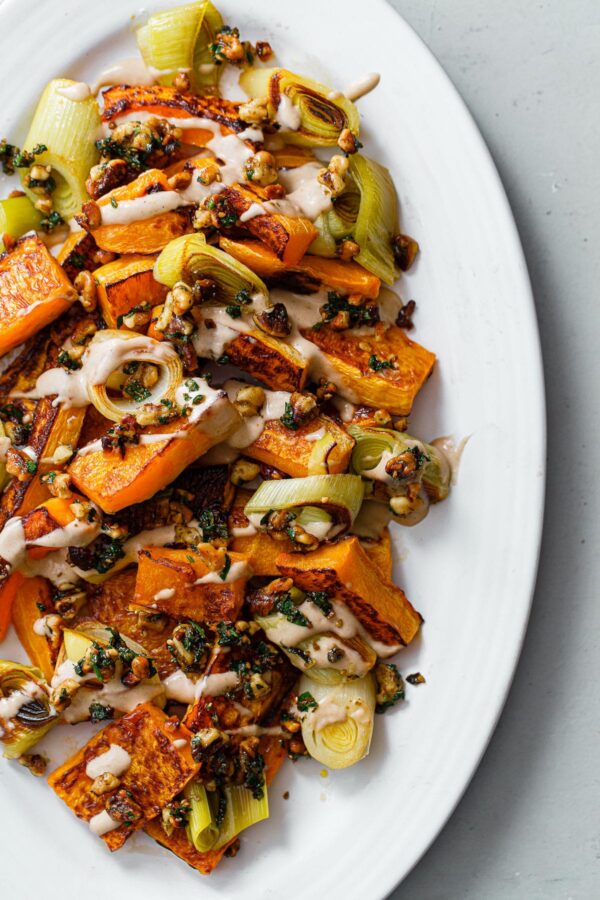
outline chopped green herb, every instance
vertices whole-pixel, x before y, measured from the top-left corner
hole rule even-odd
[[[117,200],[113,197],[110,198],[110,203],[113,208],[118,208],[118,204]]]
[[[330,616],[333,611],[333,607],[326,592],[322,591],[315,592],[307,592],[305,599],[315,604],[325,616]]]
[[[123,392],[133,399],[136,402],[141,403],[148,399],[151,395],[151,391],[145,387],[138,381],[134,379],[126,384],[123,389]]]
[[[310,622],[297,608],[290,594],[287,592],[279,596],[274,605],[276,610],[286,618],[290,622],[295,625],[302,627],[310,627]]]
[[[235,305],[231,305],[226,307],[226,312],[231,318],[236,319],[240,318],[242,314],[240,307]]]
[[[372,354],[368,361],[369,368],[377,372],[386,369],[391,369],[395,368],[395,363],[390,360],[382,360],[378,358],[375,354]]]
[[[114,712],[113,708],[107,705],[104,705],[98,702],[95,702],[89,705],[90,721],[94,723],[112,719],[114,716]]]
[[[296,430],[299,428],[299,424],[295,421],[294,414],[294,410],[293,406],[290,402],[286,402],[283,415],[280,418],[281,423],[286,427],[292,430]]]
[[[222,569],[219,574],[219,576],[222,581],[226,581],[228,575],[231,568],[231,560],[230,556],[226,552],[224,559],[224,564]]]
[[[31,459],[27,459],[25,464],[27,471],[32,475],[36,473],[38,466],[37,461]]]
[[[318,706],[317,702],[309,691],[306,691],[299,695],[297,703],[298,710],[301,712],[307,712],[312,709],[316,709]]]

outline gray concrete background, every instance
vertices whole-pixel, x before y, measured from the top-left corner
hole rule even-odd
[[[394,900],[592,900],[600,899],[600,603],[598,599],[599,330],[600,148],[600,0],[391,0],[436,55],[471,110],[494,157],[511,202],[528,261],[541,331],[548,401],[549,450],[547,502],[541,562],[532,617],[521,660],[505,711],[478,773],[440,838],[393,895]]]

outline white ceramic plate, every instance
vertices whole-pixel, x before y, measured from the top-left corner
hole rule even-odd
[[[403,229],[417,238],[423,250],[416,266],[400,287],[405,299],[417,299],[416,339],[438,352],[439,366],[418,400],[411,430],[428,439],[441,434],[470,435],[454,494],[415,529],[395,529],[398,579],[426,620],[421,639],[401,656],[402,672],[423,671],[428,685],[408,690],[408,703],[378,719],[370,758],[351,770],[320,777],[320,765],[308,761],[284,766],[270,794],[271,819],[245,834],[240,854],[205,880],[143,835],[133,837],[121,852],[111,856],[46,786],[17,765],[0,765],[0,888],[7,899],[42,894],[46,900],[116,896],[144,900],[202,892],[205,897],[249,898],[383,898],[410,869],[442,828],[473,774],[503,706],[525,630],[536,570],[544,488],[544,398],[536,323],[526,268],[511,212],[486,147],[455,90],[426,48],[383,0],[369,0],[369,11],[357,0],[292,4],[263,0],[250,15],[243,0],[221,0],[222,13],[250,39],[270,38],[281,62],[340,88],[371,70],[382,72],[381,88],[360,102],[366,150],[391,168],[401,197]],[[3,77],[0,83],[0,134],[22,139],[27,117],[46,81],[58,74],[87,79],[104,66],[134,52],[131,17],[142,12],[134,0],[104,0],[96,4],[74,0],[6,0],[0,7]],[[83,741],[76,728],[65,738],[70,753]],[[169,3],[151,0],[151,11]]]

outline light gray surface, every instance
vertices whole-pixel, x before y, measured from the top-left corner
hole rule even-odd
[[[519,0],[392,0],[393,4],[434,52],[471,110],[494,157],[511,202],[528,261],[540,324],[548,399],[549,457],[546,517],[538,583],[528,635],[507,706],[478,773],[442,835],[392,897],[397,900],[595,900],[600,897],[600,773],[599,709],[600,691],[600,607],[597,582],[598,574],[599,317],[600,163],[600,3],[596,0],[552,0],[530,3]]]

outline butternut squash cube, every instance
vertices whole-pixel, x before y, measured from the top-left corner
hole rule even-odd
[[[422,617],[412,606],[401,589],[382,577],[370,560],[357,537],[350,537],[335,543],[322,545],[318,550],[304,554],[284,553],[277,559],[277,568],[282,575],[292,578],[297,586],[308,591],[325,591],[343,601],[371,636],[386,645],[407,644],[413,640],[420,628]]]
[[[36,333],[66,311],[78,295],[64,271],[38,236],[25,236],[15,244],[14,249],[0,257],[0,355],[5,353]]]
[[[125,802],[129,801],[132,812],[130,821],[125,820],[101,836],[111,851],[119,849],[131,834],[144,827],[160,814],[162,808],[179,793],[197,772],[200,766],[192,759],[189,731],[166,716],[159,708],[148,704],[140,704],[129,714],[110,724],[96,735],[68,761],[51,774],[48,780],[53,789],[78,817],[89,823],[94,817],[106,811],[106,806],[119,791],[126,791]],[[86,773],[86,767],[92,760],[108,751],[111,744],[117,745],[128,753],[131,759],[130,765],[120,777],[120,786],[107,794],[97,795],[91,791],[93,780]]]
[[[319,415],[293,431],[278,420],[267,421],[262,432],[254,442],[243,450],[244,455],[278,469],[293,477],[305,477],[310,474],[338,474],[347,471],[355,441],[346,431],[327,416]],[[322,447],[318,438],[314,439],[315,434],[328,439],[330,449],[323,461],[324,469],[318,472],[314,467],[321,459]],[[315,453],[319,453],[319,460],[314,457]]]
[[[239,617],[244,600],[246,584],[251,572],[246,555],[221,551],[208,544],[204,544],[197,550],[182,550],[159,547],[147,547],[139,552],[134,599],[135,605],[148,607],[177,618],[189,617],[196,621],[209,624],[221,621],[234,621]],[[241,574],[232,580],[226,579],[237,570],[241,570]],[[203,577],[210,579],[202,582]]]
[[[124,256],[97,269],[94,274],[97,284],[99,304],[104,318],[109,328],[120,328],[124,317],[134,309],[148,309],[164,301],[169,288],[153,279],[153,268],[156,257],[135,254]]]
[[[148,499],[172,481],[189,465],[213,446],[222,441],[239,426],[239,414],[222,392],[196,422],[182,417],[164,425],[153,426],[146,429],[144,435],[164,434],[165,439],[146,443],[140,436],[140,443],[127,445],[122,456],[118,450],[105,451],[101,449],[86,452],[86,448],[80,448],[69,468],[71,479],[78,489],[97,504],[104,512],[112,513]]]
[[[371,406],[388,410],[395,415],[406,416],[410,414],[416,396],[431,373],[436,355],[408,338],[401,328],[393,326],[386,329],[378,325],[373,335],[357,335],[349,331],[336,331],[327,327],[318,330],[302,329],[303,336],[318,346],[337,375],[337,382],[342,394],[347,387],[349,396],[354,396],[358,402]]]

